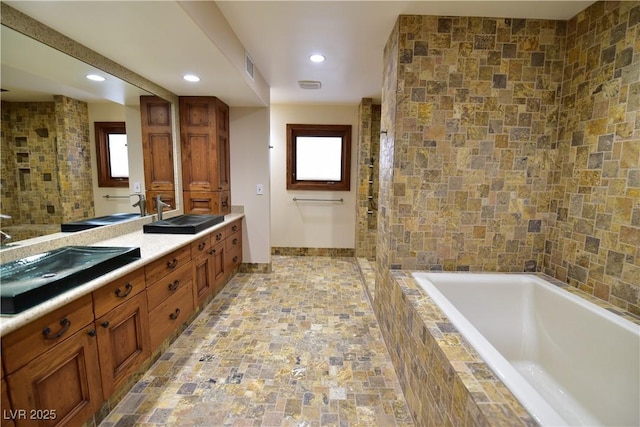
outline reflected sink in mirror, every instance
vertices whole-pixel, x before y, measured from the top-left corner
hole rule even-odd
[[[61,232],[75,232],[89,229],[118,223],[130,220],[136,218],[140,218],[140,214],[136,213],[118,213],[114,214],[67,223],[61,224]]]
[[[206,229],[224,221],[224,215],[206,215],[187,214],[143,225],[143,232],[146,233],[169,234],[196,234]]]
[[[141,258],[140,249],[136,247],[118,247],[68,246],[28,257],[0,265],[0,313],[5,314],[16,314],[71,289]]]

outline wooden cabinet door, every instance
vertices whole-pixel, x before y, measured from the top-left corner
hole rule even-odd
[[[124,303],[118,306],[100,318],[96,320],[96,325],[103,393],[105,399],[109,398],[119,385],[143,363],[151,353],[146,296],[146,292],[141,292]]]
[[[140,102],[142,139],[145,179],[145,185],[147,193],[147,200],[152,200],[154,195],[149,192],[166,195],[166,199],[175,199],[174,193],[175,189],[173,151],[171,103],[161,98],[154,96],[140,96]]]
[[[226,242],[222,241],[214,245],[212,250],[214,283],[215,290],[214,291],[217,295],[224,285],[227,275],[227,271],[225,261],[225,243]]]
[[[180,123],[183,184],[183,191],[198,192],[210,192],[220,190],[218,180],[218,166],[216,110],[216,97],[180,97]]]
[[[216,99],[215,103],[216,107],[216,131],[217,153],[218,157],[217,162],[217,172],[218,190],[223,191],[230,191],[230,173],[229,118],[229,107],[219,99]]]
[[[103,399],[98,359],[96,332],[92,323],[33,360],[7,378],[8,387],[14,409],[21,408],[27,411],[26,416],[15,418],[16,426],[80,426],[92,416],[101,406]]]
[[[193,291],[194,305],[200,305],[214,289],[214,279],[213,256],[209,255],[209,253],[206,253],[193,260]],[[209,251],[213,251],[212,247]]]

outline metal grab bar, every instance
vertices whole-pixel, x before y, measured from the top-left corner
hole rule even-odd
[[[344,202],[344,200],[343,198],[337,199],[326,199],[306,198],[298,198],[294,197],[293,199],[294,203],[296,201],[313,201],[332,202]]]
[[[127,199],[131,196],[113,196],[106,194],[108,195],[101,196],[106,199],[115,198],[127,198]]]

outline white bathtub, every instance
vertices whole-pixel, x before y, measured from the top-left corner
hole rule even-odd
[[[534,275],[524,274],[464,273],[438,273],[414,272],[413,276],[459,331],[534,418],[543,426],[640,426],[640,326],[564,290]]]

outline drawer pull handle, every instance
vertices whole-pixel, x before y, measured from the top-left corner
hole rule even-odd
[[[216,253],[216,250],[213,248],[209,250],[209,254],[212,255]]]
[[[179,317],[180,313],[180,309],[178,308],[176,308],[175,312],[171,313],[169,316],[169,317],[171,320],[175,320]]]
[[[237,225],[233,225],[232,227],[232,231],[234,232],[238,230],[238,226]]]
[[[238,238],[234,238],[232,242],[234,245],[238,243]]]
[[[227,200],[226,198],[222,201],[221,206],[226,208],[227,206],[228,208],[228,198]]]
[[[109,321],[104,321],[101,325],[103,328],[107,328],[109,325],[110,324]]]
[[[202,251],[206,246],[206,242],[201,242],[198,246],[198,250]]]
[[[123,294],[120,288],[116,289],[115,292],[116,297],[120,298],[124,298],[128,296],[132,290],[133,288],[133,286],[129,283],[128,282],[125,286],[125,291]]]
[[[167,264],[166,265],[168,269],[173,269],[178,265],[178,261],[175,257],[172,262],[167,262]]]
[[[69,329],[71,325],[71,322],[65,317],[59,322],[62,327],[55,335],[51,336],[50,337],[51,331],[49,327],[45,327],[42,332],[46,340],[55,340],[59,338],[66,333]]]
[[[238,260],[238,256],[234,256],[232,260],[233,260],[233,261],[235,264]]]
[[[216,241],[220,241],[222,238],[222,233],[220,233],[216,235]]]
[[[179,285],[179,280],[175,280],[174,282],[169,284],[168,287],[168,288],[170,291],[174,291],[178,289]]]
[[[88,335],[92,337],[95,337],[97,333],[96,329],[90,329],[92,330],[88,331]]]

